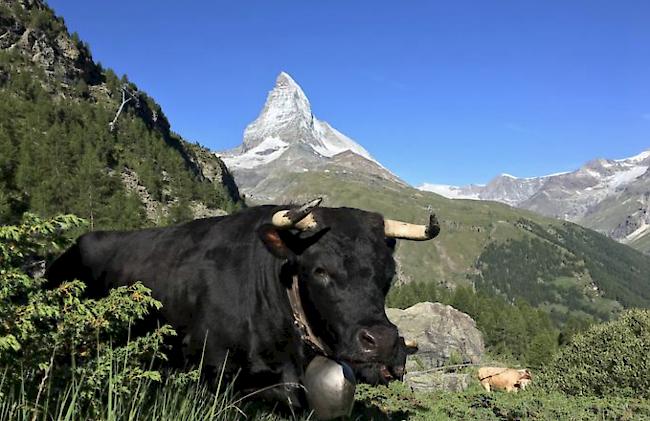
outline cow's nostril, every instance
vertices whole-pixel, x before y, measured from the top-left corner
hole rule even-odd
[[[369,351],[374,351],[377,347],[377,340],[368,330],[362,329],[358,335],[359,341],[363,349]]]

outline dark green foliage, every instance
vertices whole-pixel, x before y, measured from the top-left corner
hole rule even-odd
[[[617,320],[594,326],[584,333],[575,335],[571,342],[563,348],[545,369],[539,381],[546,389],[558,390],[571,395],[637,397],[650,398],[650,310],[629,310],[622,314]]]
[[[516,394],[499,392],[485,393],[475,380],[466,391],[460,392],[435,391],[427,392],[414,392],[401,383],[393,383],[389,386],[370,387],[366,385],[358,386],[357,393],[357,403],[350,419],[361,420],[369,419],[397,421],[408,420],[417,421],[460,420],[464,421],[485,420],[501,421],[506,420],[542,420],[546,421],[569,420],[650,420],[650,404],[648,400],[616,397],[570,396],[555,391],[549,392],[533,385],[524,391]]]
[[[508,297],[523,299],[534,305],[546,308],[559,323],[572,318],[581,318],[586,322],[592,319],[608,320],[623,307],[647,306],[650,301],[650,290],[648,286],[650,267],[650,259],[639,252],[612,241],[601,235],[569,223],[558,226],[543,226],[530,220],[520,219],[516,225],[529,233],[520,239],[510,239],[503,242],[491,242],[485,247],[476,264],[478,274],[473,277],[473,282],[478,290],[501,294]]]
[[[518,296],[532,302],[553,302],[566,297],[558,297],[557,291],[548,284],[559,277],[570,277],[584,270],[580,262],[568,253],[564,255],[561,250],[552,244],[536,238],[526,238],[522,240],[509,240],[504,243],[490,243],[481,255],[478,266],[481,273],[477,284],[480,289],[485,283],[510,297]]]
[[[2,377],[0,396],[11,396],[18,392],[22,397],[22,410],[31,413],[51,396],[63,396],[73,384],[75,397],[67,397],[69,406],[83,408],[89,411],[102,405],[106,383],[110,380],[112,390],[108,392],[117,396],[131,395],[131,385],[140,380],[159,381],[160,374],[147,368],[152,362],[165,358],[161,351],[164,338],[174,332],[169,327],[163,326],[144,336],[127,341],[129,325],[160,305],[149,296],[149,291],[140,284],[112,291],[108,297],[98,300],[81,300],[83,285],[78,282],[68,282],[53,290],[43,291],[41,278],[31,276],[29,272],[40,266],[39,262],[65,245],[65,231],[80,226],[81,220],[72,216],[64,216],[45,221],[27,213],[21,225],[0,227],[0,321],[0,370]],[[119,375],[114,374],[118,363]],[[30,401],[34,406],[24,406]],[[47,389],[47,397],[42,393]]]
[[[75,98],[63,101],[49,94],[43,87],[45,76],[20,57],[10,53],[0,52],[0,66],[10,69],[10,78],[0,88],[0,176],[0,215],[4,221],[17,221],[26,209],[47,217],[62,213],[74,213],[90,221],[92,229],[140,227],[147,224],[143,204],[136,204],[139,198],[126,190],[120,175],[126,169],[133,171],[153,199],[172,206],[168,222],[175,223],[192,219],[189,201],[202,201],[210,208],[236,209],[235,200],[227,194],[225,187],[202,180],[187,159],[182,140],[169,132],[168,124],[157,105],[143,94],[140,107],[128,107],[120,117],[117,133],[110,133],[108,126],[118,106],[122,82],[109,70],[104,75],[111,96],[105,104],[90,97],[88,84],[80,78],[71,89]],[[158,109],[157,123],[152,122],[150,107]],[[39,77],[24,72],[25,67],[34,70]]]
[[[405,383],[399,382],[394,382],[386,386],[371,386],[364,384],[357,385],[355,396],[356,405],[353,414],[354,419],[370,419],[374,418],[383,419],[383,414],[389,414],[395,419],[406,419],[409,415],[413,415],[416,411],[426,409],[422,402],[418,399],[413,391]]]
[[[472,317],[483,334],[486,345],[492,353],[508,358],[514,358],[529,366],[540,366],[548,362],[557,349],[559,332],[548,315],[542,310],[536,309],[521,299],[512,304],[500,296],[481,291],[475,292],[465,287],[458,287],[452,291],[438,286],[433,283],[411,283],[392,289],[387,298],[387,305],[391,307],[405,308],[422,301],[435,301],[450,305]]]
[[[537,235],[556,245],[561,245],[571,250],[574,255],[574,259],[583,262],[591,277],[607,297],[618,301],[626,307],[646,307],[650,301],[650,291],[648,287],[650,280],[650,259],[640,252],[622,244],[611,241],[606,237],[595,232],[567,222],[562,224],[562,229],[552,230],[545,229],[539,225],[526,221],[526,228]]]
[[[53,393],[63,392],[70,382],[82,382],[84,386],[76,391],[79,404],[95,405],[94,400],[103,393],[106,381],[113,376],[113,362],[121,361],[119,378],[112,377],[114,393],[129,395],[131,382],[143,378],[159,380],[160,374],[147,368],[152,362],[165,358],[162,349],[164,337],[174,333],[168,325],[158,328],[144,336],[127,341],[130,324],[148,314],[151,309],[159,308],[160,304],[151,298],[148,290],[140,284],[113,290],[108,297],[97,300],[81,299],[84,285],[77,281],[67,282],[52,290],[42,290],[43,279],[29,275],[54,251],[59,251],[66,243],[64,233],[81,225],[81,220],[73,216],[63,216],[44,221],[28,213],[20,225],[0,227],[0,329],[0,370],[5,388],[9,390],[21,389],[24,394],[37,397],[44,386],[44,382],[49,379],[48,388]]]
[[[38,9],[40,8],[31,9],[30,15],[29,28],[44,32],[50,37],[55,37],[61,32],[65,31],[65,28],[62,19],[56,17],[52,11],[48,8]]]

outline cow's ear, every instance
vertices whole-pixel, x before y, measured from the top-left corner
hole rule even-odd
[[[293,253],[287,244],[287,238],[284,231],[279,231],[274,225],[266,224],[257,229],[258,235],[267,249],[275,256],[282,259],[287,259],[293,255]]]

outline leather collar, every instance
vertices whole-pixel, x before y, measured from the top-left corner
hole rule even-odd
[[[307,319],[300,296],[299,283],[298,275],[292,275],[292,281],[291,288],[287,289],[287,293],[292,312],[294,325],[299,331],[301,340],[311,348],[316,353],[326,356],[332,355],[331,349],[316,335],[314,333]]]

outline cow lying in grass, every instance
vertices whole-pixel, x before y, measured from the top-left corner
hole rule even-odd
[[[517,369],[498,367],[483,367],[478,370],[478,379],[485,390],[489,392],[493,389],[504,390],[507,392],[516,392],[520,389],[523,390],[531,382],[532,378],[530,371],[527,369]]]

